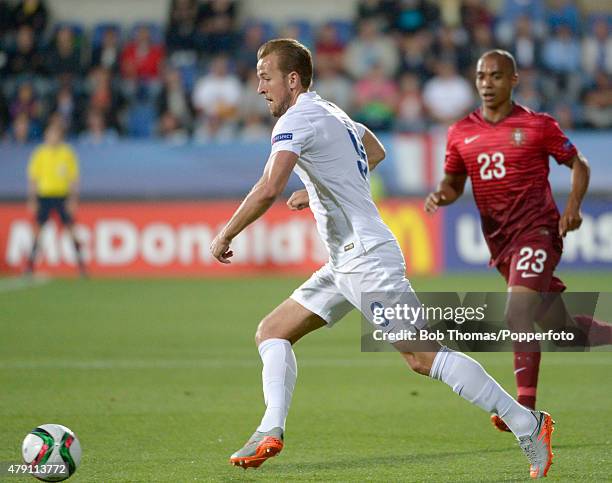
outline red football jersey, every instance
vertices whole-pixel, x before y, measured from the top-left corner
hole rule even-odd
[[[508,255],[514,242],[525,235],[550,232],[552,236],[557,237],[560,249],[562,245],[558,232],[559,212],[554,201],[548,179],[550,154],[560,165],[577,154],[577,150],[564,134],[556,121],[549,115],[535,112],[515,103],[511,114],[496,124],[487,122],[478,109],[449,128],[444,171],[451,174],[467,174],[471,180],[474,197],[481,216],[482,228],[491,253],[491,264],[496,265]]]

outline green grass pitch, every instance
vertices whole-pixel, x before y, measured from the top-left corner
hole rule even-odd
[[[301,279],[262,278],[235,280],[54,280],[47,284],[19,290],[0,290],[0,462],[19,461],[21,440],[29,430],[42,423],[61,423],[75,430],[83,446],[83,461],[72,482],[304,481],[526,481],[529,465],[511,435],[498,433],[490,426],[488,415],[456,396],[446,385],[411,373],[396,353],[360,353],[360,323],[355,312],[331,330],[323,329],[295,345],[300,372],[287,427],[285,451],[256,470],[243,471],[228,464],[228,455],[241,446],[257,425],[263,410],[260,375],[261,364],[252,339],[258,321],[298,285]],[[550,411],[557,423],[554,440],[556,457],[548,479],[555,481],[601,481],[610,479],[612,444],[612,377],[612,352],[544,354],[540,377],[539,406]],[[501,278],[493,274],[413,279],[416,290],[503,290]],[[509,391],[514,394],[511,353],[474,355]],[[604,290],[612,286],[612,274],[575,274],[564,277],[572,290]],[[7,477],[6,482],[35,481],[31,478]]]

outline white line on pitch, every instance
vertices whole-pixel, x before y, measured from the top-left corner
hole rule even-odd
[[[50,359],[38,360],[0,360],[0,370],[21,369],[65,369],[88,370],[106,370],[175,369],[250,368],[259,363],[259,359],[220,359],[168,360],[73,360]],[[315,358],[301,357],[299,363],[300,367],[350,367],[354,368],[365,367],[403,367],[403,364],[399,358],[392,357],[326,358]],[[612,353],[599,353],[578,354],[579,357],[571,357],[572,365],[610,364]],[[572,354],[558,354],[562,356],[557,359],[548,359],[547,365],[565,365],[569,362],[565,355],[570,356]],[[486,365],[490,367],[507,366],[507,359],[488,360]]]
[[[113,369],[198,369],[236,367],[251,367],[259,361],[254,359],[231,360],[213,359],[202,359],[198,360],[97,360],[85,361],[70,360],[10,361],[0,361],[0,369],[82,369],[86,370],[93,369],[100,369],[104,370]],[[397,365],[402,362],[398,359],[361,360],[357,359],[305,359],[300,362],[300,366],[331,367],[360,367]]]
[[[44,285],[50,282],[52,280],[48,277],[44,276],[36,276],[32,277],[22,276],[13,277],[0,279],[0,293],[2,293],[20,290],[27,289]]]

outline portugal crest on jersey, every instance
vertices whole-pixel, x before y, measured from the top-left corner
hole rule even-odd
[[[513,130],[512,135],[512,140],[511,138],[512,143],[516,146],[518,146],[522,145],[525,139],[525,136],[523,130],[519,128]]]

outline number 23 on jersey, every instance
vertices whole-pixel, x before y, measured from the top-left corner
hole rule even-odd
[[[477,161],[479,165],[480,178],[483,180],[502,179],[506,173],[506,169],[504,163],[505,160],[503,152],[496,151],[491,154],[487,153],[480,153],[477,157]]]

